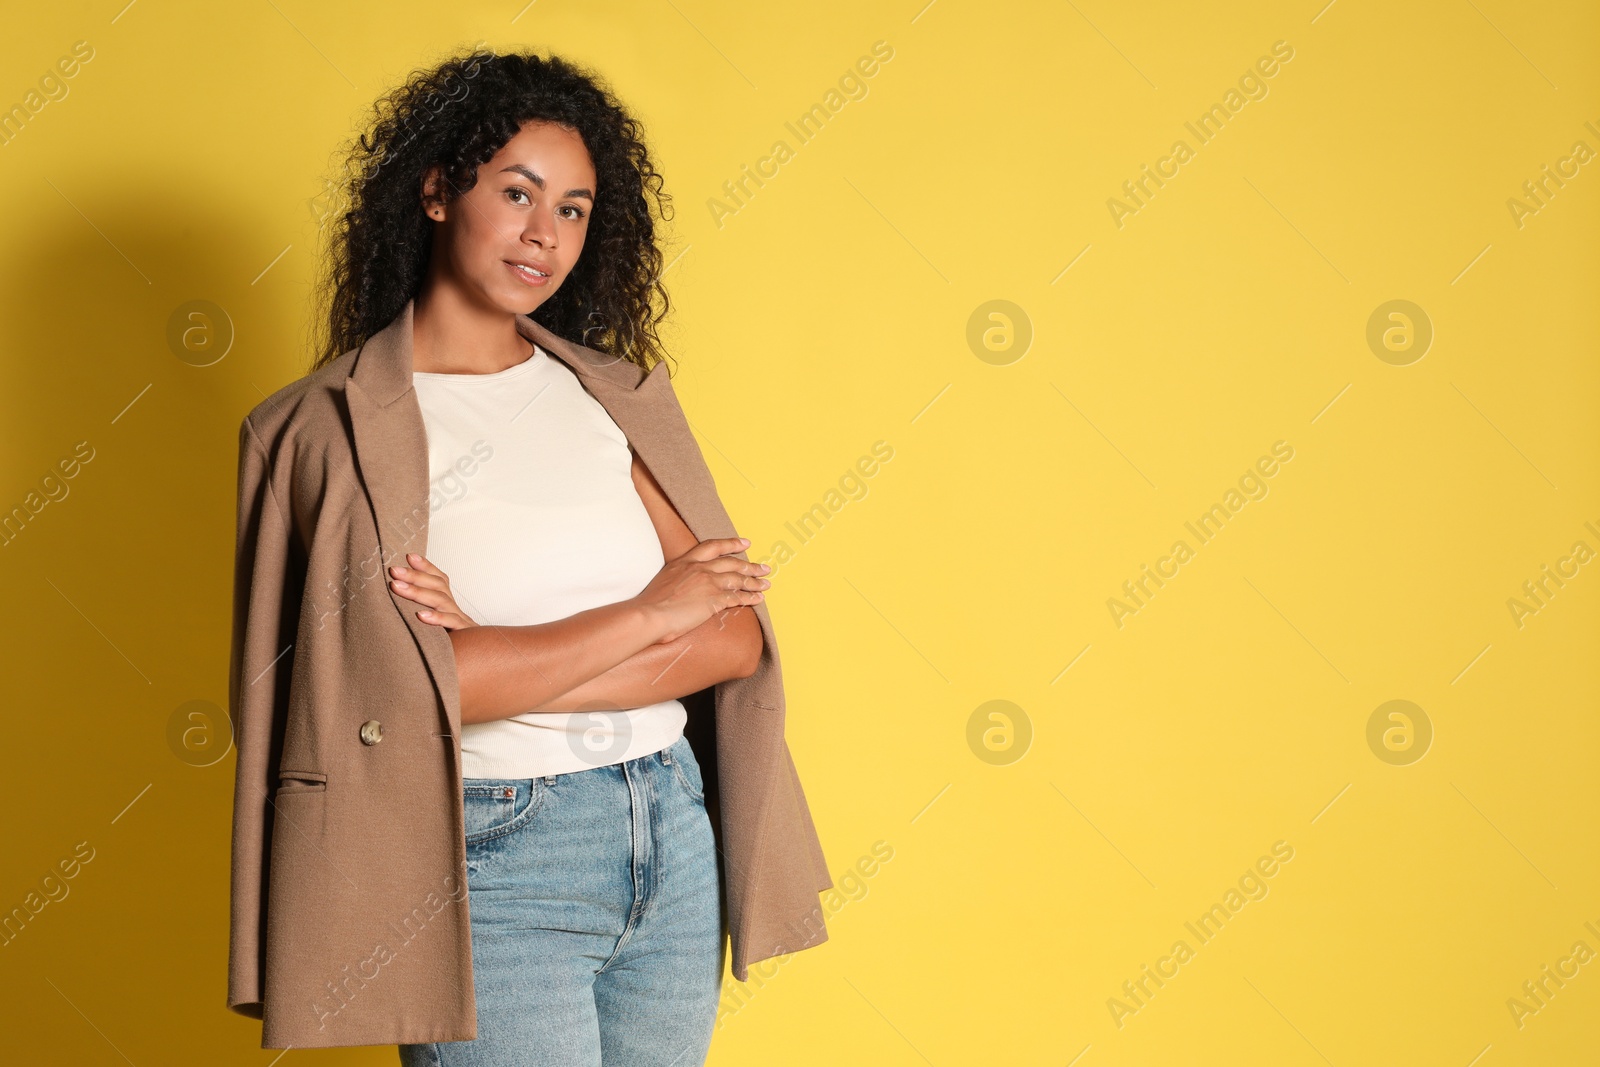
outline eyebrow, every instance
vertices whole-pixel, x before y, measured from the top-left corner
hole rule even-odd
[[[546,184],[543,178],[521,164],[513,164],[502,169],[502,173],[509,171],[520,173],[542,190]],[[575,188],[567,190],[564,195],[568,197],[582,197],[594,201],[594,195],[591,189],[585,188]]]

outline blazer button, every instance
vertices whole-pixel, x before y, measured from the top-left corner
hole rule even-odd
[[[360,727],[360,737],[363,744],[370,746],[375,745],[381,741],[382,735],[381,723],[377,720],[369,720]]]

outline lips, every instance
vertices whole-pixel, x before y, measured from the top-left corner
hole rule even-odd
[[[505,261],[509,272],[522,284],[532,287],[544,287],[549,285],[552,280],[552,273],[549,268],[520,261]]]

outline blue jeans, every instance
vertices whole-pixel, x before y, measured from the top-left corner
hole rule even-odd
[[[577,772],[529,779],[464,779],[468,886],[478,1037],[472,1041],[399,1045],[401,1067],[702,1067],[715,1023],[725,958],[722,890],[700,768],[686,739],[682,737],[656,754]]]

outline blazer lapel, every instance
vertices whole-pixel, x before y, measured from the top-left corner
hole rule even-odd
[[[426,557],[429,489],[426,429],[412,384],[414,301],[409,301],[394,321],[363,343],[344,386],[355,444],[356,463],[376,520],[383,568],[379,578],[396,610],[400,612],[426,660],[445,707],[448,728],[459,748],[461,723],[455,659],[447,631],[416,618],[416,605],[393,591],[387,569],[413,551]],[[696,446],[685,425],[673,421],[677,405],[663,405],[661,392],[667,389],[667,368],[663,362],[644,375],[636,364],[566,341],[524,315],[516,316],[518,332],[567,364],[618,425],[689,527],[702,540],[721,525],[721,502],[694,478],[698,457],[686,453]]]

